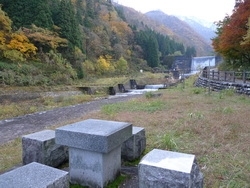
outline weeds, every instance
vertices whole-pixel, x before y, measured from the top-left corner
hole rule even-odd
[[[175,141],[174,136],[172,133],[165,133],[164,135],[160,136],[159,140],[160,139],[159,149],[160,148],[162,148],[164,150],[176,151],[177,147],[177,145]]]

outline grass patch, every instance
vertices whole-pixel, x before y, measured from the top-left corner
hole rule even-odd
[[[102,113],[106,114],[107,115],[115,115],[115,114],[127,111],[128,112],[144,112],[153,113],[157,111],[163,110],[167,108],[166,102],[165,102],[161,100],[157,99],[155,100],[133,100],[126,103],[117,103],[105,105],[101,108]]]
[[[159,143],[154,144],[159,146],[156,148],[160,148],[164,150],[176,151],[177,150],[177,146],[174,136],[174,134],[170,133],[166,133],[160,136],[159,137],[158,141]]]
[[[22,159],[22,150],[21,139],[19,138],[17,139],[15,139],[15,140],[2,145],[0,145],[0,172],[5,171],[11,168],[16,165],[18,165],[21,163]]]
[[[0,103],[0,119],[5,119],[13,117],[19,116],[36,112],[40,111],[44,111],[52,109],[56,107],[62,107],[81,103],[93,100],[94,96],[86,95],[83,94],[79,95],[66,96],[50,97],[42,97],[25,101],[21,101],[15,102],[4,101],[3,103]]]

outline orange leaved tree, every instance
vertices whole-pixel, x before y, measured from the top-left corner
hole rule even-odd
[[[213,46],[216,52],[220,54],[226,59],[228,60],[228,65],[234,69],[237,69],[241,67],[244,68],[250,67],[250,49],[249,40],[245,40],[247,35],[248,29],[247,25],[250,14],[250,0],[245,0],[240,3],[234,10],[233,14],[229,17],[228,15],[223,21],[217,23],[218,28],[217,29],[217,37],[213,39]]]

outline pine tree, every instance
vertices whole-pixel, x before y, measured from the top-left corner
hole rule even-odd
[[[52,20],[51,13],[48,6],[48,0],[10,0],[12,1],[6,0],[0,0],[0,4],[2,4],[3,8],[4,11],[8,13],[8,15],[11,19],[13,21],[13,25],[15,29],[19,29],[21,27],[27,27],[33,24],[38,25],[36,26],[47,28],[51,28],[53,24]]]
[[[82,40],[78,22],[77,21],[75,14],[74,8],[70,1],[68,0],[62,0],[59,7],[58,19],[56,23],[61,29],[61,37],[68,39],[69,43],[69,47],[73,50],[75,46],[81,49],[82,51]]]
[[[153,68],[158,66],[159,64],[158,47],[158,43],[155,37],[153,36],[149,36],[146,47],[147,49],[146,48],[147,59],[146,59],[148,63],[149,66]]]

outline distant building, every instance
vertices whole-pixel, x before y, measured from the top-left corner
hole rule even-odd
[[[182,72],[183,73],[189,73],[198,72],[208,66],[213,67],[217,66],[222,60],[223,59],[219,56],[211,56],[193,57],[178,56],[176,57],[175,57],[172,68],[172,70],[177,70]]]
[[[191,66],[192,58],[184,56],[176,56],[174,59],[173,65],[172,68],[174,70],[180,70],[184,72],[182,73],[189,73],[191,70]]]
[[[215,67],[216,65],[216,60],[215,56],[204,56],[202,57],[193,57],[192,59],[191,68],[191,72],[198,72],[206,67],[210,66],[211,67]]]

